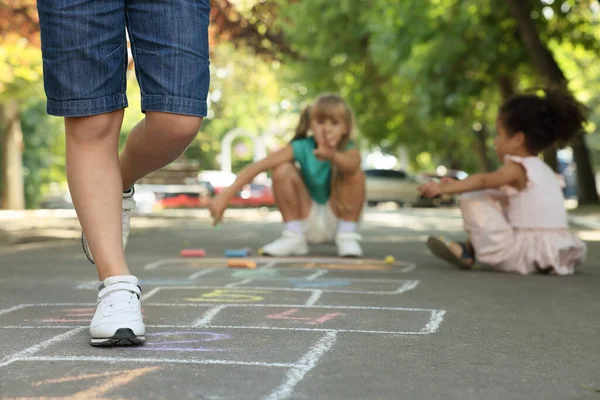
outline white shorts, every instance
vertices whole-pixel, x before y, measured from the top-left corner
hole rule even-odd
[[[305,235],[307,242],[316,244],[319,243],[333,242],[337,234],[338,226],[340,220],[334,213],[330,206],[329,201],[325,204],[320,204],[313,201],[309,215],[306,221],[306,233]],[[362,214],[357,224],[360,224],[362,218]]]

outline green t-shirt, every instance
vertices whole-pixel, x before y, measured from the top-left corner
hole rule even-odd
[[[313,154],[316,147],[316,143],[313,137],[294,139],[291,143],[294,155],[294,160],[300,164],[302,177],[312,199],[319,204],[326,204],[330,196],[331,186],[331,173],[332,169],[331,162],[326,160],[320,160]],[[346,150],[355,148],[354,142],[349,141]]]

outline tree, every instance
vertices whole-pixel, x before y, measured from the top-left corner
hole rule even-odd
[[[569,83],[549,48],[542,42],[536,26],[531,17],[533,8],[528,1],[516,0],[506,0],[507,5],[518,24],[520,37],[529,54],[532,63],[538,72],[546,81],[547,85],[554,85],[567,89]],[[579,187],[579,204],[595,204],[599,203],[593,167],[583,132],[575,137],[571,143],[573,148],[575,159],[577,163],[577,171]]]

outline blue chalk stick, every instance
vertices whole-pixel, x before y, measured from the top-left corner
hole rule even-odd
[[[252,250],[248,249],[230,249],[225,251],[224,256],[227,257],[245,257],[250,256]]]

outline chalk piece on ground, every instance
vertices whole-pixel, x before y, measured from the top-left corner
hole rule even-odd
[[[182,257],[203,257],[206,255],[206,251],[203,249],[185,249],[181,250],[180,255]]]
[[[261,256],[265,253],[264,252],[263,248],[259,248],[257,251],[257,253],[260,257]]]
[[[390,255],[386,257],[384,261],[385,261],[386,264],[393,264],[395,262],[395,258],[392,256]]]
[[[229,260],[228,261],[228,267],[233,268],[241,268],[252,269],[256,268],[256,262],[252,261],[253,260],[235,259],[231,259]]]
[[[247,248],[243,248],[245,249],[229,249],[224,252],[224,256],[227,257],[233,257],[231,258],[240,257],[247,257],[251,255],[251,249]]]

